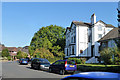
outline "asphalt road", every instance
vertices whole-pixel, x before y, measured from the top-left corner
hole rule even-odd
[[[28,65],[19,65],[19,63],[15,61],[12,62],[12,61],[8,62],[2,62],[2,77],[5,78],[60,78],[60,79],[66,76],[70,75],[71,74],[64,75],[60,75],[56,73],[50,73],[47,71],[35,70],[30,68],[30,64]]]

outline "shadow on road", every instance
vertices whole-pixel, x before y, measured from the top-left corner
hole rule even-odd
[[[34,69],[30,67],[26,67],[26,68],[34,70],[41,71],[45,72],[50,73],[49,70],[42,70]],[[60,75],[59,72],[51,72],[52,74],[56,74]],[[69,73],[65,73],[65,75],[72,75]]]

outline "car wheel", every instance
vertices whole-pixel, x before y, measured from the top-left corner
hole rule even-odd
[[[40,70],[40,66],[37,66],[37,70]]]
[[[61,68],[60,73],[62,75],[64,75],[65,74],[65,70],[62,70]]]
[[[52,69],[50,67],[49,70],[50,74],[52,71]]]
[[[34,68],[32,64],[31,67],[32,70]]]

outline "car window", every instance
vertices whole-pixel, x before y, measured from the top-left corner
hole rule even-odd
[[[65,61],[60,61],[60,64],[63,65],[65,64]]]
[[[40,63],[51,63],[46,59],[39,59]]]
[[[75,65],[75,61],[69,60],[68,59],[67,64],[70,64]]]
[[[58,61],[53,64],[57,65],[59,64],[59,61]]]

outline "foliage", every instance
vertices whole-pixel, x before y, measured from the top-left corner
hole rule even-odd
[[[120,38],[116,39],[115,38],[115,43],[116,43],[118,48],[120,49]]]
[[[103,49],[100,53],[101,54],[101,58],[104,62],[106,64],[120,64],[120,51],[116,45],[114,48],[107,48]]]
[[[49,59],[54,58],[53,54],[48,50],[44,48],[39,48],[41,49],[36,49],[33,55],[35,57],[36,56],[38,58],[44,58]]]
[[[7,48],[6,48],[2,50],[2,57],[8,57],[9,56],[9,52]]]
[[[112,64],[113,61],[112,60],[113,52],[112,54],[112,49],[110,48],[105,48],[100,52],[101,58],[101,60],[103,60],[105,64]]]
[[[68,60],[73,60],[78,64],[85,64],[86,60],[85,58],[68,58]]]
[[[113,57],[113,64],[120,64],[120,48],[119,50],[117,46],[116,46],[112,49]]]
[[[49,58],[49,56],[50,55],[54,55],[51,57],[55,56],[53,57],[64,57],[64,51],[65,41],[65,37],[64,35],[65,29],[59,26],[54,25],[50,25],[50,26],[43,27],[39,29],[40,30],[36,32],[33,37],[30,44],[29,50],[30,56],[34,56],[36,55],[38,57],[45,57],[46,54],[47,55],[46,58]],[[41,50],[43,51],[40,51]]]
[[[77,70],[80,71],[85,72],[92,71],[96,71],[109,72],[115,72],[120,73],[120,65],[107,65],[107,68],[106,65],[96,64],[77,64]]]
[[[11,60],[11,56],[8,56],[7,59],[10,60]]]
[[[18,51],[16,56],[18,59],[22,58],[26,58],[27,57],[27,53],[20,51]]]

